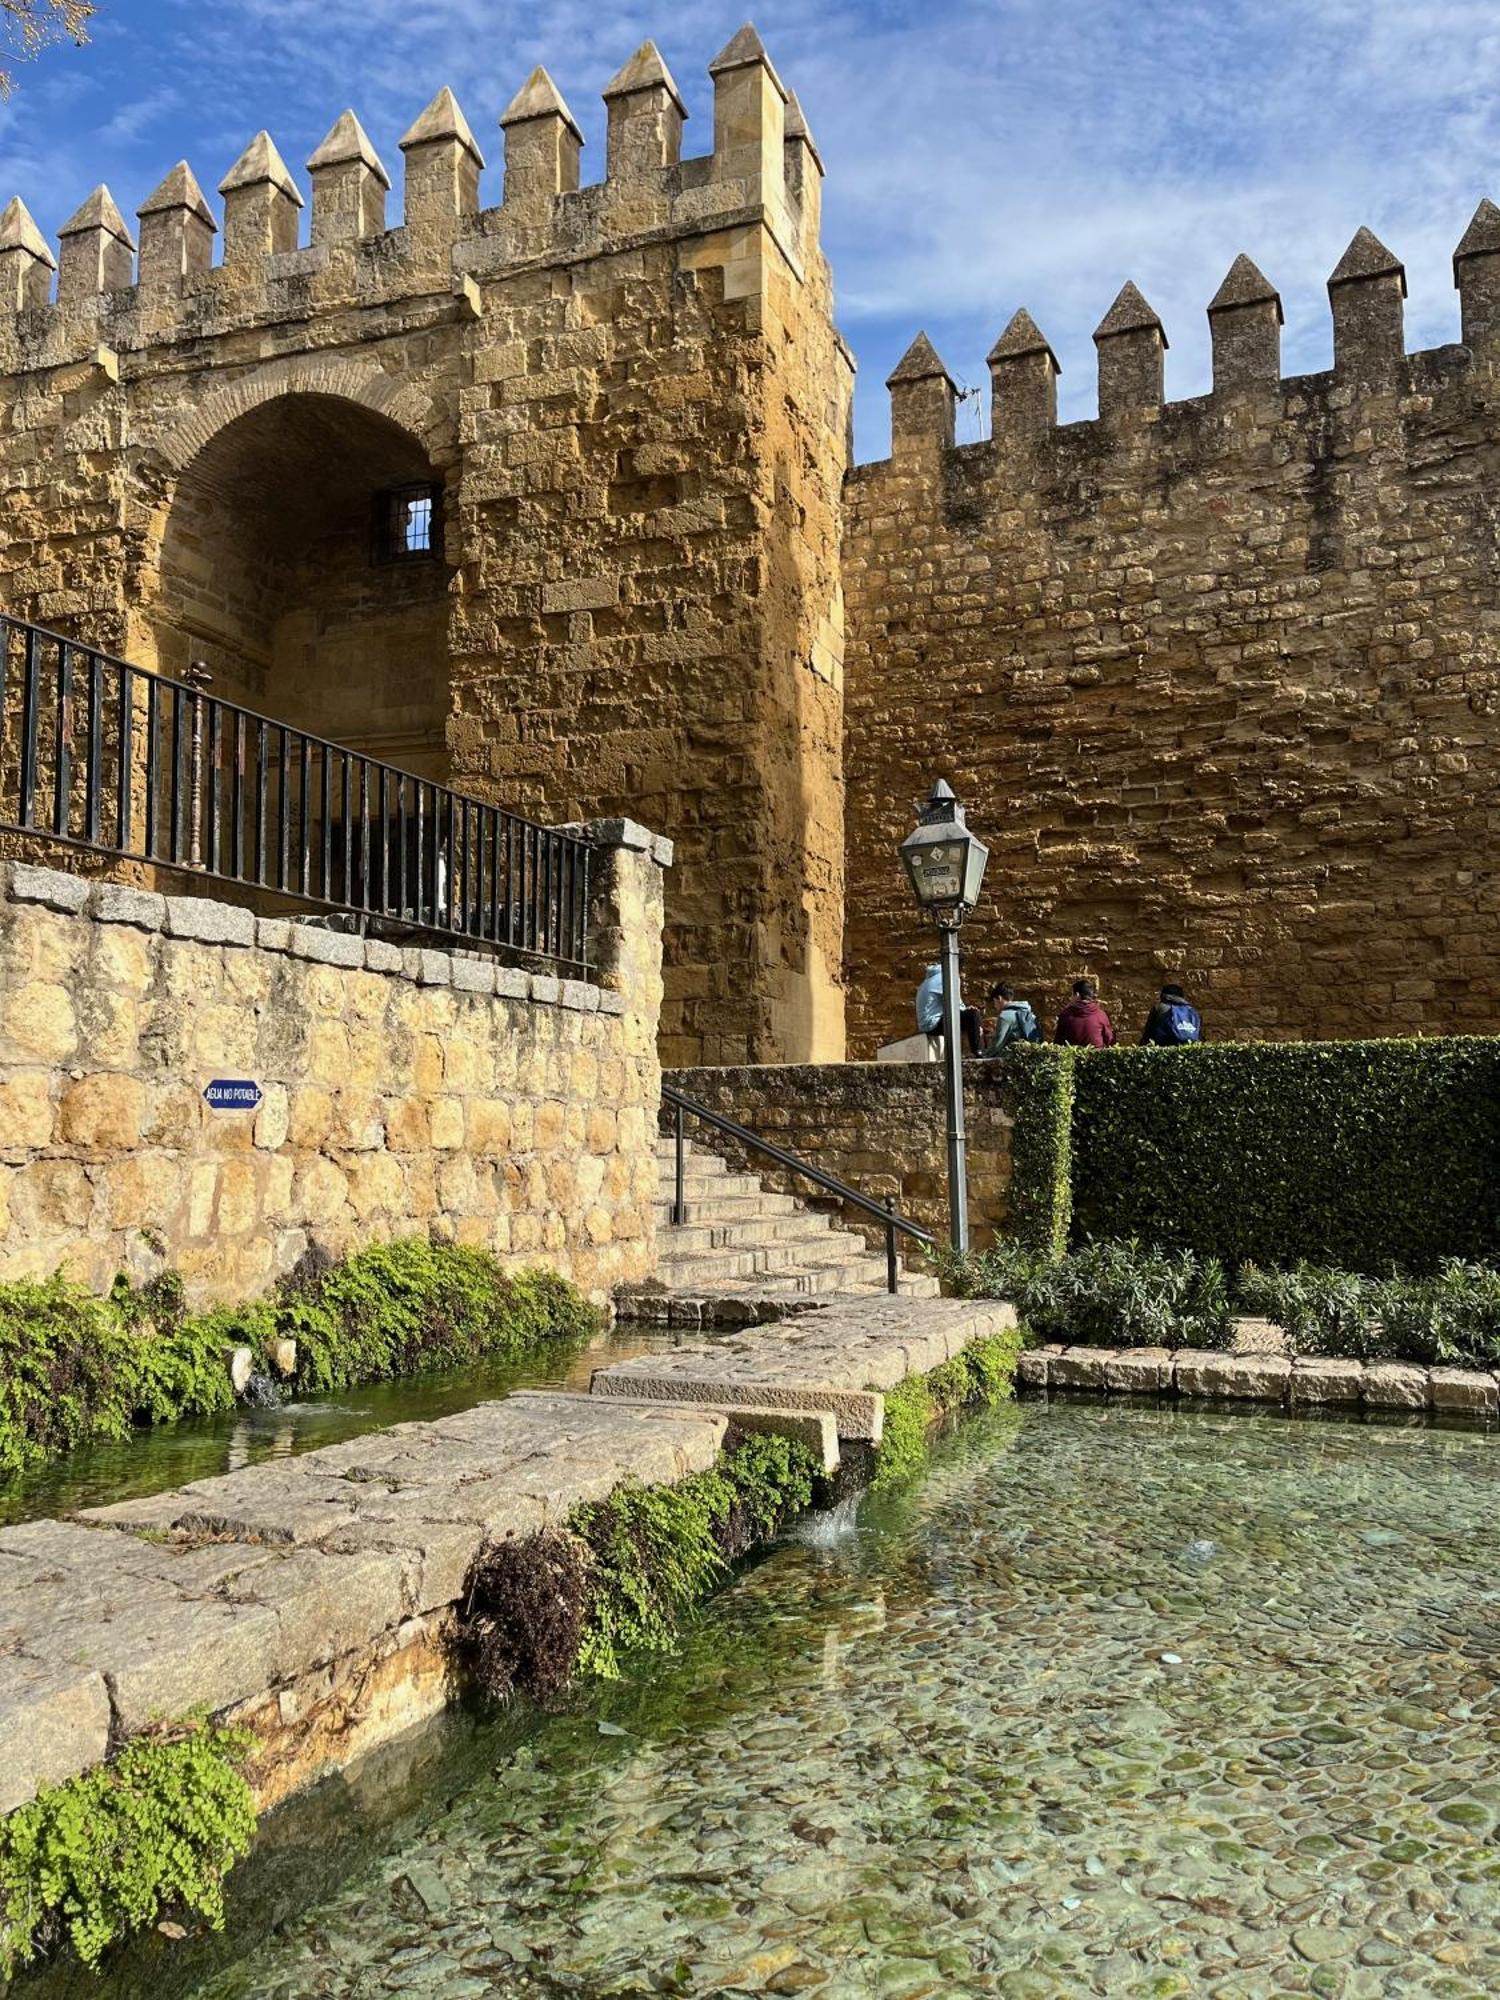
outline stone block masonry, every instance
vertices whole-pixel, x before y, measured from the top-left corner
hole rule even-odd
[[[893,1194],[898,1210],[946,1240],[948,1225],[944,1082],[941,1065],[849,1063],[679,1069],[667,1072],[667,1080],[685,1094],[879,1200]],[[976,1247],[985,1247],[1003,1225],[1010,1177],[1014,1106],[1002,1063],[970,1062],[964,1069],[969,1178],[974,1206],[971,1219]],[[811,1186],[702,1122],[688,1121],[691,1138],[783,1192],[808,1197]],[[846,1208],[841,1219],[883,1248],[883,1228],[854,1208]]]
[[[142,1278],[168,1265],[182,1273],[193,1304],[255,1297],[315,1244],[336,1256],[370,1241],[417,1233],[485,1248],[510,1267],[545,1261],[599,1298],[654,1266],[663,844],[629,821],[600,825],[594,926],[599,984],[557,979],[451,949],[403,948],[194,897],[165,897],[17,864],[0,868],[0,1278],[44,1277],[59,1269],[102,1291],[120,1269]],[[215,1109],[203,1095],[213,1081],[255,1085],[256,1103]]]
[[[662,1043],[672,1060],[836,1059],[842,1052],[842,635],[837,532],[853,369],[832,325],[832,280],[819,243],[820,158],[796,102],[751,28],[714,59],[712,144],[684,158],[684,104],[659,52],[647,42],[605,87],[609,135],[600,180],[585,185],[580,128],[545,70],[537,69],[503,111],[503,200],[483,201],[484,150],[450,91],[441,90],[403,137],[404,202],[354,115],[345,112],[308,162],[310,229],[299,228],[305,195],[266,132],[256,136],[223,177],[222,260],[214,262],[215,211],[182,164],[140,206],[140,240],[103,187],[63,227],[55,299],[50,250],[19,202],[0,228],[0,605],[73,636],[174,674],[203,658],[219,692],[313,732],[550,822],[631,813],[677,839],[667,912]],[[431,497],[430,548],[383,561],[371,516],[412,494]]]
[[[1490,501],[1500,472],[1500,345],[1493,302],[1500,272],[1500,212],[1483,203],[1454,258],[1465,344],[1409,355],[1403,349],[1400,261],[1362,230],[1329,280],[1336,364],[1329,374],[1279,378],[1280,298],[1248,258],[1239,258],[1211,306],[1213,393],[1181,403],[1162,400],[1162,322],[1129,285],[1098,329],[1099,418],[1055,425],[1056,355],[1023,311],[992,351],[992,438],[954,448],[952,380],[929,343],[919,342],[891,379],[893,454],[850,475],[842,551],[847,613],[848,969],[851,1047],[865,1055],[904,1028],[927,945],[893,854],[930,775],[948,776],[992,852],[984,900],[965,936],[968,999],[1008,973],[1051,1023],[1074,977],[1096,976],[1119,1025],[1133,1036],[1162,981],[1180,976],[1203,1007],[1210,1036],[1259,1038],[1493,1031],[1500,1023],[1500,983],[1492,943],[1500,894],[1488,866],[1500,756],[1500,563]]]

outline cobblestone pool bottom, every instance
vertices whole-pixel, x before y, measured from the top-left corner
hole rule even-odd
[[[197,1991],[206,2000],[583,1994],[1058,1995],[1492,1995],[1500,1992],[1500,1613],[1493,1559],[1500,1500],[1500,1440],[1474,1433],[1054,1403],[974,1422],[940,1445],[926,1479],[897,1501],[865,1503],[853,1534],[782,1547],[715,1600],[675,1659],[538,1721],[499,1765],[322,1903]]]

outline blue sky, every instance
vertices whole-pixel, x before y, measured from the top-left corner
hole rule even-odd
[[[1500,10],[1491,0],[759,0],[754,17],[785,80],[798,90],[828,167],[825,238],[838,281],[840,321],[859,359],[858,456],[886,451],[885,375],[920,325],[964,383],[986,384],[985,353],[1016,305],[1026,303],[1060,355],[1063,417],[1094,413],[1093,328],[1126,276],[1139,283],[1168,326],[1168,396],[1199,394],[1209,384],[1205,305],[1236,253],[1246,249],[1283,291],[1287,372],[1327,367],[1331,351],[1324,281],[1357,224],[1371,225],[1408,263],[1408,345],[1425,347],[1458,337],[1449,256],[1480,195],[1500,196]],[[53,51],[20,73],[17,94],[0,109],[0,199],[18,191],[49,235],[101,178],[128,214],[183,155],[210,191],[253,132],[267,125],[305,188],[302,164],[347,103],[358,111],[399,186],[398,136],[444,82],[455,88],[488,156],[484,200],[499,200],[501,147],[495,118],[536,61],[549,66],[586,132],[585,179],[602,174],[602,84],[647,34],[657,39],[689,105],[688,151],[711,146],[711,96],[705,66],[742,20],[746,0],[619,0],[210,0],[102,0],[92,47]],[[960,413],[960,437],[982,434],[973,404]]]

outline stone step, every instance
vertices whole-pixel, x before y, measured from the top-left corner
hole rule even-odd
[[[695,1226],[706,1222],[733,1221],[764,1215],[783,1216],[797,1213],[817,1215],[824,1213],[787,1195],[762,1191],[722,1194],[716,1189],[697,1194],[688,1193],[688,1226]],[[674,1201],[669,1191],[655,1202],[655,1207],[659,1226],[669,1226]]]
[[[677,1253],[669,1247],[660,1250],[657,1273],[662,1282],[677,1282],[680,1275],[698,1271],[710,1276],[737,1280],[751,1275],[790,1274],[811,1266],[857,1272],[868,1263],[873,1271],[877,1260],[868,1260],[856,1252],[852,1256],[835,1240],[825,1245],[811,1246],[804,1244],[761,1244],[685,1250]]]
[[[670,1222],[675,1189],[676,1143],[665,1135],[659,1139],[658,1262],[655,1290],[621,1299],[620,1308],[626,1315],[669,1323],[672,1311],[683,1312],[694,1298],[704,1300],[705,1323],[716,1323],[721,1301],[726,1324],[795,1309],[798,1301],[887,1296],[884,1250],[839,1221],[838,1205],[825,1197],[793,1195],[767,1189],[755,1174],[732,1169],[725,1158],[689,1140],[684,1150],[685,1223]],[[939,1295],[939,1282],[929,1272],[902,1270],[899,1296],[930,1299]]]
[[[871,1295],[884,1291],[884,1284],[861,1272],[851,1272],[847,1265],[802,1263],[783,1270],[760,1270],[718,1275],[705,1270],[701,1264],[695,1262],[678,1267],[664,1265],[658,1269],[659,1280],[672,1291],[693,1295],[709,1295],[715,1292],[748,1293],[767,1296],[818,1296],[852,1292]]]
[[[739,1199],[758,1202],[767,1192],[756,1178],[747,1174],[703,1176],[690,1169],[684,1176],[684,1194],[689,1203],[702,1199]],[[658,1199],[670,1202],[674,1195],[675,1179],[670,1167],[662,1175]],[[794,1199],[787,1195],[778,1199]]]
[[[783,1215],[746,1214],[738,1218],[715,1221],[692,1220],[680,1226],[668,1222],[660,1226],[659,1243],[663,1255],[720,1248],[752,1248],[771,1243],[801,1243],[820,1250],[831,1243],[843,1243],[846,1233],[834,1231],[824,1217],[796,1211]],[[854,1254],[868,1254],[862,1239],[851,1239]]]

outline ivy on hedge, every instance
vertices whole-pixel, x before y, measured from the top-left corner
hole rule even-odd
[[[1100,1052],[1022,1047],[1005,1057],[1005,1081],[1016,1105],[1005,1232],[1027,1251],[1057,1257],[1071,1242],[1128,1241],[1239,1263],[1286,1267],[1301,1261],[1365,1272],[1432,1272],[1446,1259],[1484,1260],[1500,1251],[1500,1038],[1454,1037],[1361,1042],[1228,1044],[1187,1049],[1123,1048]]]
[[[1011,1171],[1004,1222],[1007,1234],[1028,1250],[1047,1256],[1060,1256],[1067,1246],[1071,1214],[1071,1171],[1075,1068],[1072,1050],[1023,1044],[1006,1057],[1002,1074],[1012,1106]]]
[[[1468,1038],[1211,1046],[1185,1050],[1130,1049],[1101,1052],[1076,1061],[1072,1175],[1074,1238],[1129,1238],[1240,1263],[1287,1265],[1300,1260],[1360,1271],[1432,1271],[1444,1257],[1482,1259],[1500,1244],[1500,1039]]]
[[[585,1337],[598,1328],[598,1315],[568,1281],[541,1269],[508,1276],[482,1251],[415,1238],[368,1247],[338,1264],[313,1258],[262,1302],[195,1315],[186,1312],[180,1281],[170,1273],[137,1290],[120,1281],[106,1300],[60,1278],[0,1284],[0,1475],[91,1439],[121,1439],[137,1424],[161,1424],[229,1409],[234,1398],[224,1357],[229,1347],[247,1345],[263,1358],[276,1338],[293,1337],[298,1346],[297,1386],[306,1391],[334,1389],[489,1358],[515,1358],[545,1344]]]

